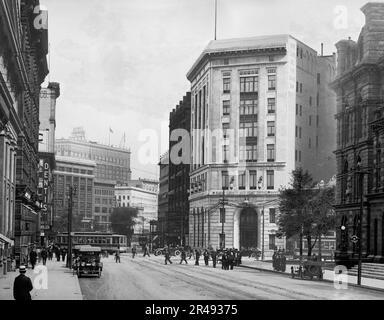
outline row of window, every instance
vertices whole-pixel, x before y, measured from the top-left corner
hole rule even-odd
[[[103,199],[99,198],[95,198],[95,204],[109,205],[113,205],[114,203],[113,199],[109,198],[110,199],[102,198]]]
[[[263,180],[261,175],[257,180],[257,170],[246,170],[249,174],[249,189],[252,190],[261,189],[263,185]],[[222,189],[227,190],[233,187],[234,177],[232,177],[230,181],[229,176],[229,172],[226,170],[221,171],[222,179]],[[247,188],[246,183],[246,171],[238,173],[238,186],[239,190],[244,190]],[[267,190],[274,190],[274,170],[267,170]]]
[[[66,172],[76,173],[80,174],[84,174],[93,175],[93,171],[91,170],[80,169],[69,167],[58,166],[57,169],[57,171]]]
[[[245,93],[258,92],[258,76],[251,76],[249,77],[241,77],[240,80],[240,93]],[[276,86],[277,78],[276,74],[268,74],[267,79],[268,77],[268,90],[270,91],[274,91],[276,90]],[[223,80],[223,93],[230,93],[231,91],[231,78],[229,77],[224,77]]]
[[[115,157],[112,157],[104,155],[98,155],[90,153],[72,151],[68,151],[66,150],[62,147],[58,146],[58,153],[63,156],[68,156],[80,158],[93,160],[102,161],[119,164],[120,165],[128,166],[129,164],[129,160],[127,159],[123,159]]]
[[[240,102],[240,115],[256,115],[257,117],[258,105],[258,101],[255,99],[241,99]],[[276,109],[276,99],[274,98],[268,98],[267,101],[267,109],[269,114],[275,113]],[[230,100],[224,100],[223,103],[223,116],[227,116],[230,115],[230,111],[231,107],[230,104]]]
[[[207,190],[207,173],[205,173],[198,175],[198,176],[191,179],[191,184],[190,191],[191,189],[191,194],[199,192],[203,192]]]
[[[95,188],[95,195],[111,196],[114,196],[114,190],[110,190],[100,189]]]
[[[95,207],[94,210],[95,213],[112,213],[113,209],[112,208],[102,207]]]

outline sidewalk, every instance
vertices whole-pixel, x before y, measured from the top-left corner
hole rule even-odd
[[[259,261],[252,258],[248,258],[242,257],[242,263],[241,267],[255,269],[263,271],[268,271],[281,274],[283,272],[274,271],[272,266],[272,262],[264,261]],[[384,290],[384,280],[382,280],[367,278],[362,277],[361,281],[362,287],[370,289],[375,289]],[[323,270],[323,280],[327,281],[334,282],[334,270]],[[357,285],[357,276],[348,276],[348,285]],[[291,273],[291,266],[297,267],[299,265],[286,264],[286,270],[285,274],[290,275]]]
[[[48,276],[47,289],[40,289],[36,288],[34,281],[36,277],[42,277],[42,274],[35,274],[31,268],[28,269],[26,275],[31,278],[34,288],[31,292],[32,300],[81,300],[83,299],[78,279],[76,275],[72,275],[72,272],[66,267],[64,262],[51,261],[47,261]],[[15,272],[8,272],[7,275],[0,275],[0,300],[14,300],[13,295],[13,284],[14,280],[19,274],[18,270]]]

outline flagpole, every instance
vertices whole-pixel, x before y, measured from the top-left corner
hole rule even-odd
[[[215,0],[215,29],[214,36],[214,40],[216,40],[217,28],[217,0]]]
[[[109,147],[110,145],[110,141],[111,129],[109,127]]]

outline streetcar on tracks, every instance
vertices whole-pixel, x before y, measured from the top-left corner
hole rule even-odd
[[[100,247],[102,252],[107,252],[112,254],[118,250],[122,253],[127,251],[127,237],[124,235],[120,235],[111,233],[93,232],[73,232],[71,234],[72,246],[82,246],[87,245]],[[68,248],[68,233],[58,233],[55,238],[55,245],[61,248]]]

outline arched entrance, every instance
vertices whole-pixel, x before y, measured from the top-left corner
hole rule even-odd
[[[254,247],[254,248],[258,247],[258,218],[256,210],[250,207],[248,208],[242,208],[240,215],[240,243],[239,248],[249,248]]]

